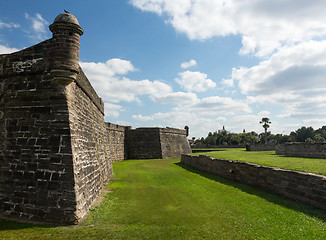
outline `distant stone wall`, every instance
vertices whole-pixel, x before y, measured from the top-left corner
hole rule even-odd
[[[170,128],[163,128],[161,129],[160,130],[160,140],[161,144],[162,158],[171,158],[180,157],[182,153],[183,154],[187,154],[191,153],[191,149],[188,141],[186,135],[186,130],[182,129]]]
[[[276,146],[274,145],[276,144],[250,144],[246,145],[246,150],[249,151],[274,151]]]
[[[183,154],[191,153],[190,146],[186,136],[186,130],[182,129],[170,128],[148,128],[126,129],[126,151],[128,159],[157,159],[175,157],[179,157]]]
[[[216,175],[230,180],[235,181],[253,186],[269,192],[274,193],[286,198],[308,204],[326,210],[326,188],[325,184],[326,180],[325,176],[309,173],[300,172],[280,169],[275,167],[267,167],[256,164],[234,161],[214,159],[208,156],[202,155],[198,156],[182,155],[181,162],[185,164],[206,172],[212,173]]]
[[[276,154],[279,155],[283,155],[295,157],[319,158],[326,158],[326,143],[287,143],[283,144],[277,145],[276,150]]]
[[[162,158],[162,155],[160,139],[160,132],[159,128],[138,128],[136,129],[128,129],[126,132],[126,147],[127,159],[158,159]]]
[[[125,133],[126,127],[111,123],[106,122],[106,129],[108,136],[108,146],[110,154],[111,161],[114,162],[122,161],[122,160],[126,159],[125,152]]]

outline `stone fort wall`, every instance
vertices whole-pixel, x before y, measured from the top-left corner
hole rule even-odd
[[[126,133],[126,153],[128,159],[158,159],[165,158],[180,157],[182,153],[186,154],[191,153],[190,145],[186,137],[186,130],[182,129],[170,128],[141,128],[133,129],[127,128]]]
[[[302,143],[296,142],[298,143],[290,143],[280,144],[276,145],[275,153],[278,155],[283,155],[295,157],[319,158],[326,158],[326,143]]]
[[[274,167],[268,167],[255,164],[235,161],[223,160],[216,159],[203,155],[198,156],[182,155],[181,162],[187,165],[216,175],[224,178],[253,186],[269,192],[274,193],[291,200],[297,201],[317,207],[326,210],[326,188],[325,184],[326,180],[325,176],[309,173],[281,169]]]
[[[59,15],[49,27],[53,34],[52,38],[36,45],[18,52],[10,54],[0,55],[0,216],[19,220],[69,224],[79,222],[86,214],[113,173],[112,162],[119,161],[129,158],[159,158],[179,155],[191,151],[184,130],[152,128],[147,131],[139,130],[104,122],[104,104],[95,91],[79,65],[79,39],[83,32],[76,18],[72,14],[65,13]]]

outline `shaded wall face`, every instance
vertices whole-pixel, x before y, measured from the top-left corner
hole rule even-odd
[[[126,150],[128,159],[158,159],[162,158],[162,157],[159,128],[140,128],[139,129],[131,130],[126,131]]]
[[[0,58],[0,158],[0,214],[9,217],[27,220],[58,222],[75,222],[75,200],[73,170],[68,112],[64,91],[64,87],[54,84],[50,75],[45,72],[46,67],[39,50],[43,48],[39,45],[35,48]],[[43,47],[48,47],[46,41]]]
[[[181,130],[169,131],[169,129],[163,129],[160,136],[162,152],[162,158],[171,158],[180,157],[182,153],[183,154],[187,154],[191,153],[191,149],[188,140],[186,136],[185,131]]]
[[[66,94],[68,103],[72,150],[74,166],[75,189],[76,193],[77,209],[76,215],[80,218],[83,218],[95,200],[99,195],[102,189],[107,182],[112,174],[112,166],[110,150],[108,145],[109,139],[104,121],[104,117],[100,109],[96,106],[79,86],[75,83],[71,83],[67,88]]]

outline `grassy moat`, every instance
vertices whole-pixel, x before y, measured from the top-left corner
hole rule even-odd
[[[326,212],[309,206],[282,199],[277,196],[239,183],[235,183],[181,164],[179,159],[166,159],[162,160],[130,160],[114,163],[114,180],[107,185],[111,192],[107,194],[102,204],[92,210],[90,216],[79,225],[57,227],[39,226],[0,220],[0,239],[160,239],[280,239],[326,239]],[[263,164],[276,156],[269,152],[262,153],[256,152],[247,152],[237,149],[237,151],[229,152],[235,160],[248,161],[239,157],[247,155],[254,156]],[[222,158],[220,154],[227,156],[227,150],[214,153],[220,155],[215,157]],[[296,166],[304,164],[294,161]],[[317,172],[326,172],[325,169]],[[289,160],[282,158],[284,162]]]

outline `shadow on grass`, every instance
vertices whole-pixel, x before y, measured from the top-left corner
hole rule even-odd
[[[6,230],[16,230],[34,228],[45,228],[56,227],[56,225],[43,225],[35,223],[28,223],[13,221],[15,220],[0,219],[0,232]]]
[[[326,211],[324,211],[315,207],[311,206],[285,199],[275,194],[263,191],[254,187],[222,178],[216,175],[199,170],[190,166],[188,166],[180,162],[174,164],[184,169],[191,172],[199,175],[208,179],[213,180],[222,184],[231,186],[238,189],[251,195],[255,195],[266,200],[270,202],[295,211],[301,212],[312,217],[318,218],[324,222],[326,222]]]

